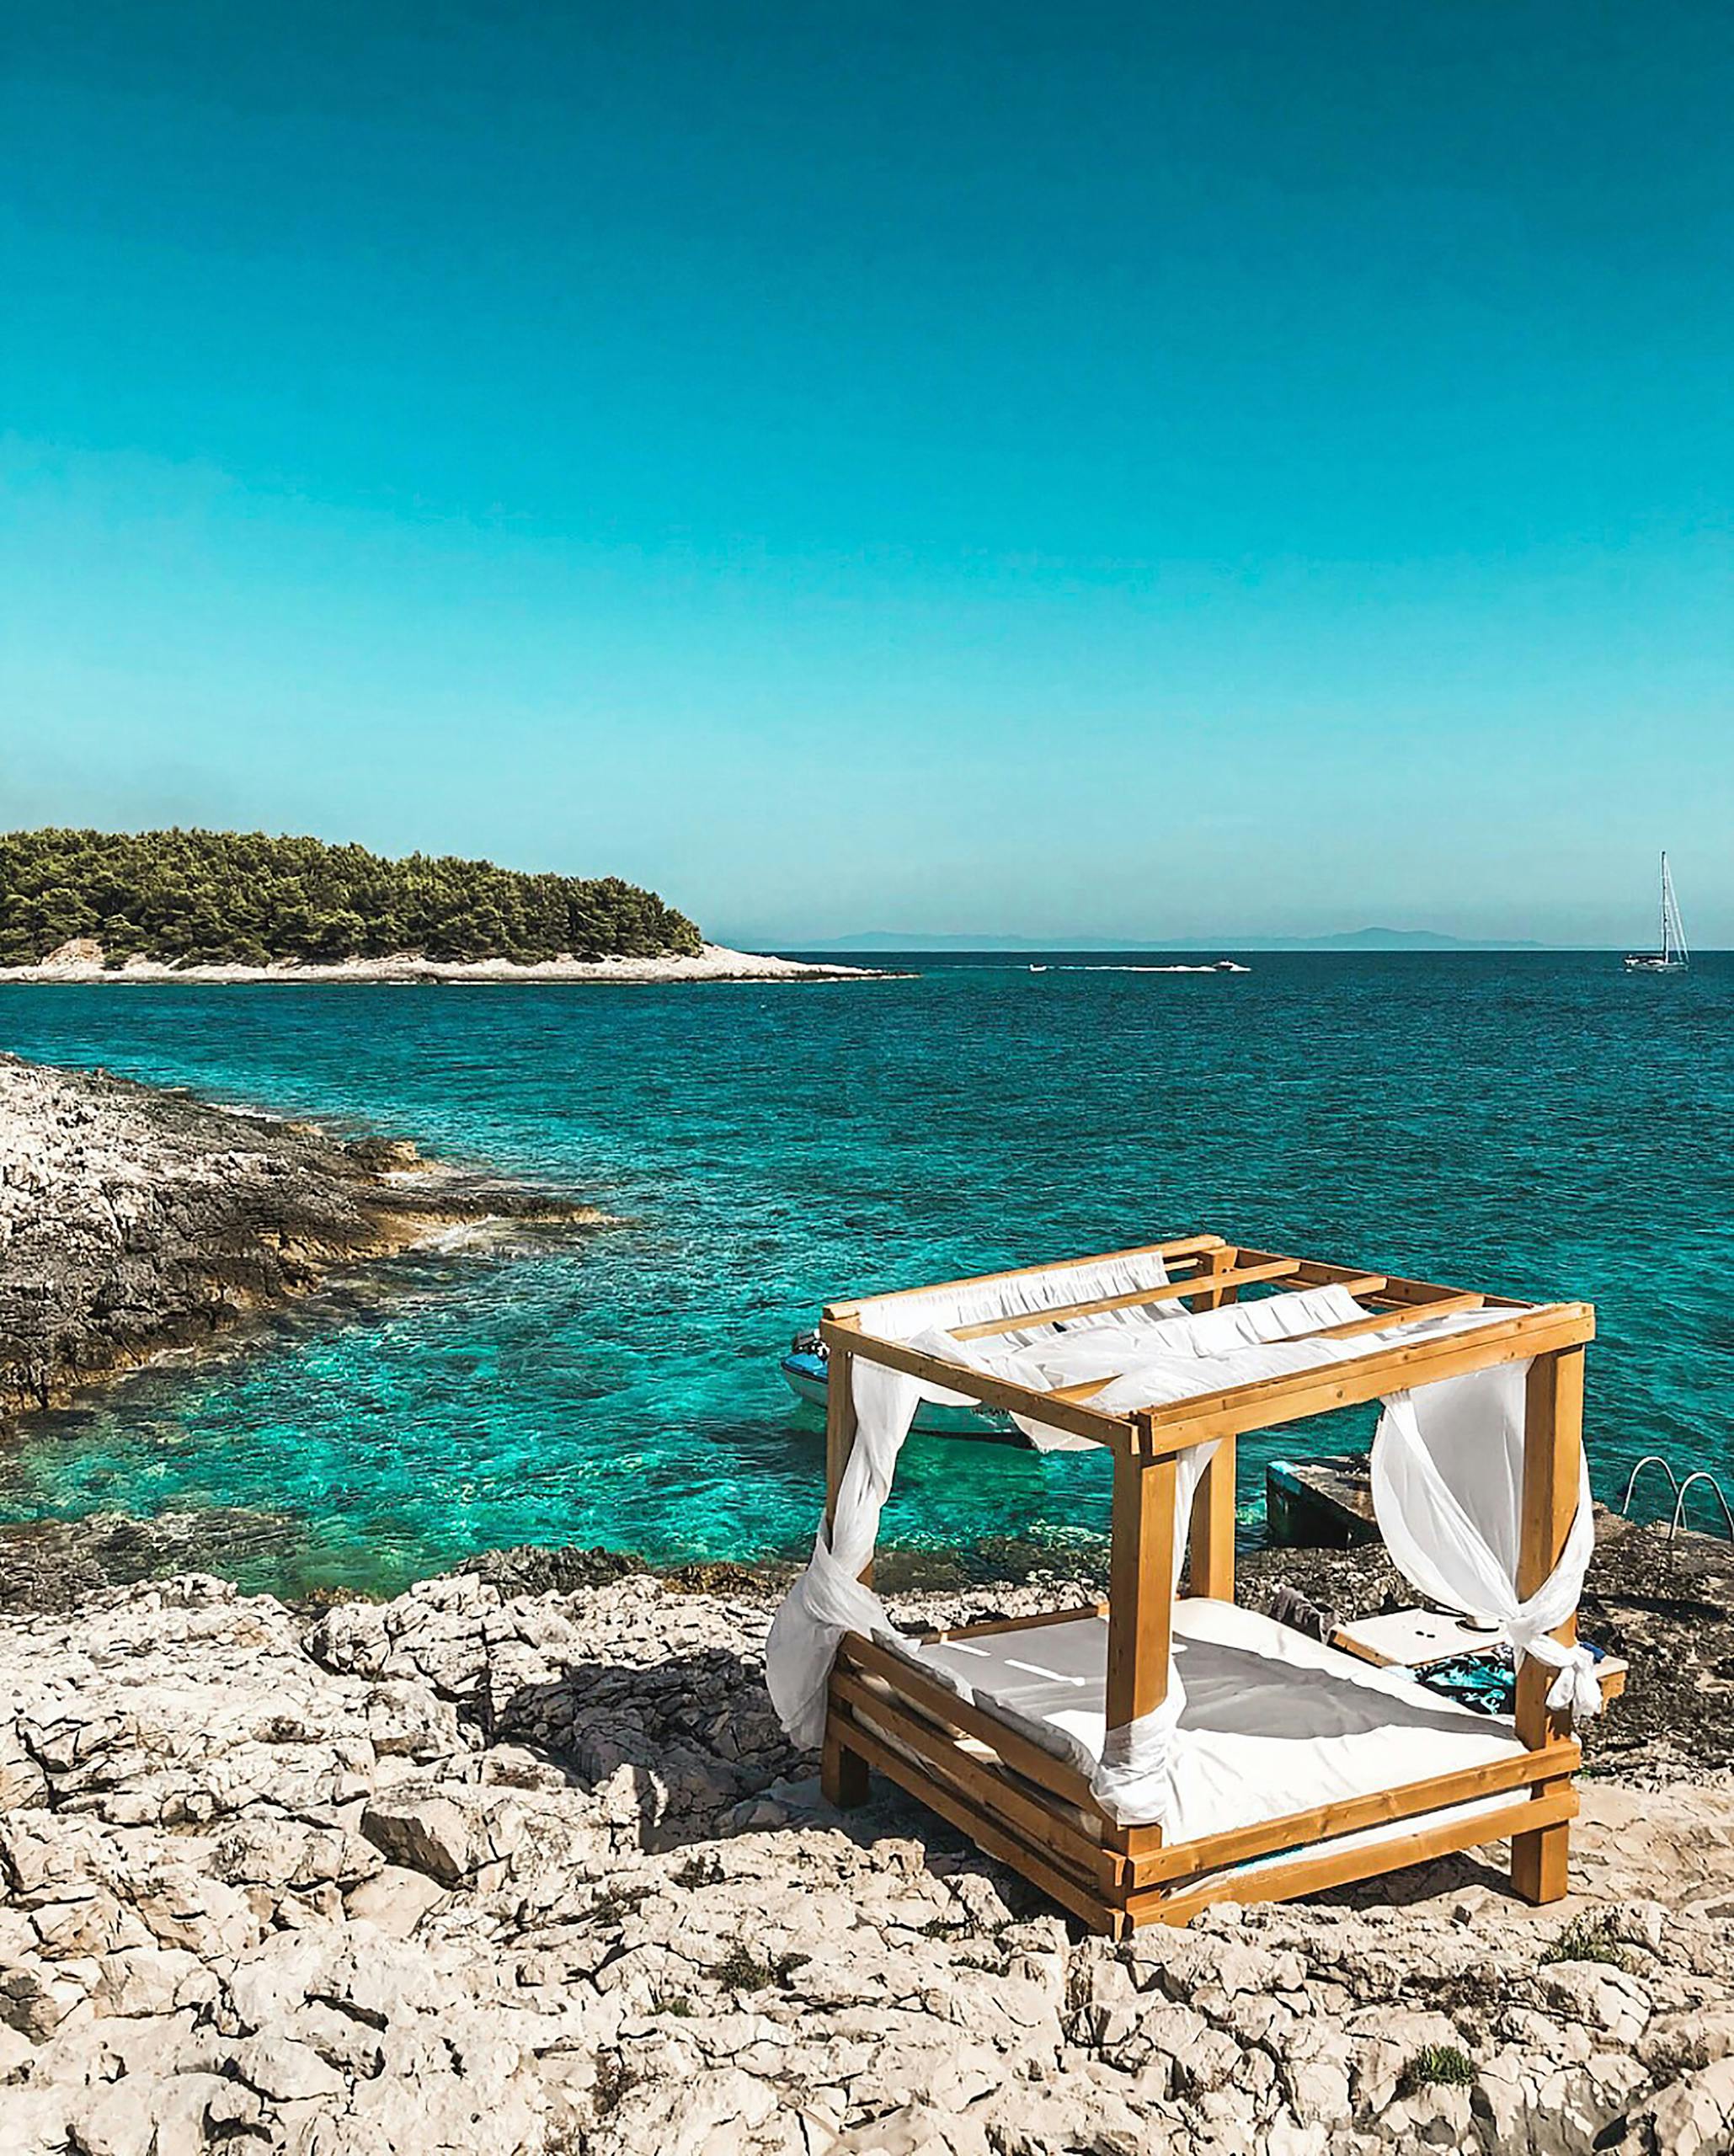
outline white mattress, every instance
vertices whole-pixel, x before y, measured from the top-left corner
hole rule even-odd
[[[1168,1841],[1181,1842],[1502,1758],[1522,1748],[1508,1717],[1488,1717],[1449,1702],[1401,1672],[1368,1665],[1251,1611],[1218,1600],[1185,1597],[1174,1604],[1175,1661],[1188,1700],[1177,1733],[1173,1776],[1174,1811],[1164,1822]],[[1098,1758],[1105,1727],[1106,1620],[1090,1618],[920,1646],[904,1636],[897,1648],[979,1707],[1089,1774]]]

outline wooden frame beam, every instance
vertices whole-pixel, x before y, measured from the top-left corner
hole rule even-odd
[[[831,1698],[844,1704],[855,1726],[864,1726],[913,1752],[925,1766],[955,1782],[978,1801],[993,1806],[1027,1843],[1048,1853],[1087,1882],[1093,1881],[1100,1865],[1101,1845],[1075,1816],[1043,1802],[1041,1790],[1020,1786],[997,1770],[996,1756],[990,1745],[968,1739],[961,1743],[948,1730],[909,1710],[899,1696],[879,1697],[861,1677],[842,1673],[836,1678]]]
[[[1358,1797],[1345,1799],[1182,1844],[1173,1844],[1135,1864],[1136,1884],[1140,1887],[1196,1871],[1247,1862],[1303,1845],[1326,1841],[1531,1785],[1546,1789],[1559,1777],[1569,1777],[1581,1764],[1581,1748],[1570,1738],[1559,1740],[1543,1751],[1514,1750],[1508,1758],[1422,1779]]]
[[[839,1338],[828,1343],[826,1403],[826,1490],[824,1518],[827,1532],[832,1524],[843,1476],[853,1449],[856,1427],[852,1385],[852,1342],[843,1336],[852,1328],[838,1326]]]
[[[1224,1246],[1225,1238],[1215,1233],[1202,1232],[1158,1243],[960,1278],[913,1292],[936,1294],[1057,1272],[1077,1270],[1107,1262],[1150,1257],[1179,1257]],[[873,1296],[824,1305],[824,1316],[852,1317],[884,1304],[904,1300],[910,1290],[899,1289]]]
[[[1288,1860],[1215,1873],[1168,1889],[1145,1890],[1125,1898],[1121,1930],[1134,1930],[1152,1922],[1183,1924],[1206,1907],[1226,1901],[1262,1902],[1291,1899],[1360,1879],[1378,1876],[1449,1854],[1566,1824],[1579,1810],[1576,1790],[1568,1784],[1554,1795],[1528,1797],[1494,1811],[1465,1817],[1421,1820],[1411,1833],[1349,1849],[1326,1844],[1296,1850]]]
[[[1171,1652],[1176,1472],[1172,1459],[1146,1465],[1133,1454],[1123,1454],[1114,1462],[1110,1558],[1105,1704],[1107,1726],[1111,1732],[1156,1710],[1166,1696]]]
[[[1159,1423],[1229,1410],[1241,1410],[1231,1422],[1218,1425],[1224,1436],[1241,1436],[1248,1429],[1266,1429],[1353,1403],[1347,1396],[1278,1412],[1261,1412],[1266,1399],[1278,1406],[1289,1389],[1305,1389],[1309,1398],[1331,1377],[1351,1369],[1388,1369],[1384,1356],[1366,1356],[1349,1363],[1321,1363],[1274,1378],[1257,1378],[1216,1393],[1198,1393],[1155,1411]],[[1340,1342],[1365,1332],[1395,1332],[1406,1326],[1481,1306],[1481,1297],[1466,1291],[1428,1305],[1406,1305],[1396,1310],[1376,1310],[1339,1326],[1320,1326],[1319,1332],[1303,1332],[1298,1338]],[[1499,1320],[1499,1331],[1491,1326],[1475,1332],[1453,1332],[1439,1341],[1420,1341],[1407,1347],[1396,1342],[1395,1351],[1409,1357],[1421,1348],[1450,1348],[1464,1339],[1510,1339],[1510,1320]],[[1078,1406],[1112,1385],[1112,1378],[1090,1378],[1080,1385],[1062,1385],[1045,1396]],[[1524,1317],[1545,1317],[1586,1305],[1556,1304],[1525,1310]],[[1374,1399],[1392,1386],[1379,1386],[1360,1397]],[[1183,1447],[1202,1442],[1189,1432],[1179,1443]],[[1516,1360],[1516,1356],[1492,1356],[1487,1360]],[[1486,1362],[1468,1365],[1481,1370]]]
[[[1059,1904],[1074,1913],[1096,1931],[1117,1935],[1127,1928],[1125,1919],[1112,1903],[1051,1861],[945,1780],[929,1774],[846,1715],[848,1742],[866,1762],[968,1837],[984,1853],[1008,1865]]]
[[[840,1325],[829,1352],[826,1398],[826,1492],[824,1530],[829,1540],[834,1524],[840,1491],[853,1449],[856,1433],[849,1326]],[[866,1762],[857,1753],[845,1748],[828,1707],[820,1764],[821,1789],[827,1799],[843,1810],[860,1805],[867,1795]],[[872,1568],[870,1560],[862,1577],[870,1586]]]
[[[1272,1427],[1379,1398],[1392,1390],[1580,1345],[1594,1336],[1593,1312],[1587,1304],[1566,1304],[1526,1310],[1521,1315],[1432,1340],[1392,1347],[1367,1357],[1288,1374],[1150,1410],[1152,1450],[1180,1450],[1213,1437]]]
[[[1086,1778],[1078,1769],[962,1698],[894,1651],[851,1635],[840,1646],[835,1668],[841,1672],[857,1670],[872,1677],[918,1708],[928,1719],[989,1745],[1014,1771],[1066,1803],[1091,1814],[1097,1812]]]
[[[1329,1329],[1318,1337],[1342,1338],[1403,1326],[1486,1307],[1490,1299],[1475,1291],[1456,1291],[1429,1299],[1400,1302],[1363,1317]]]
[[[1237,1441],[1232,1435],[1220,1438],[1195,1492],[1188,1537],[1188,1585],[1191,1596],[1230,1602],[1234,1601],[1237,1526]]]
[[[856,1330],[854,1325],[828,1317],[821,1321],[820,1332],[830,1353],[841,1344],[848,1352],[1009,1412],[1018,1414],[1102,1444],[1118,1447],[1130,1443],[1133,1425],[1128,1420],[1059,1399],[1056,1395],[985,1374],[894,1342]]]
[[[974,1638],[1106,1616],[1108,1606],[1105,1601],[1052,1611],[979,1620],[956,1626],[925,1631],[915,1636],[921,1646],[943,1645],[956,1640]]]
[[[1346,1282],[1363,1272],[1364,1268],[1304,1257],[1298,1260],[1304,1284],[1313,1286]],[[1461,1292],[1450,1285],[1385,1273],[1393,1299],[1403,1301],[1434,1299]],[[1279,1252],[1240,1246],[1236,1248],[1236,1262],[1256,1263],[1283,1255]]]

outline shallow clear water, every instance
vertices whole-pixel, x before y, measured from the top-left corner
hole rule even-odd
[[[1711,955],[1683,980],[1626,979],[1607,955],[1259,956],[1240,978],[921,959],[919,979],[801,987],[104,988],[0,986],[0,1047],[193,1087],[217,1097],[413,1135],[428,1150],[560,1183],[629,1219],[600,1235],[397,1262],[351,1292],[207,1358],[162,1364],[31,1425],[0,1465],[0,1516],[212,1508],[213,1547],[253,1586],[388,1588],[483,1547],[527,1540],[606,1543],[664,1560],[797,1554],[809,1540],[822,1490],[822,1438],[777,1377],[776,1358],[821,1300],[1213,1228],[1246,1241],[1528,1294],[1593,1297],[1601,1321],[1590,1364],[1589,1433],[1598,1491],[1616,1499],[1639,1454],[1732,1466],[1734,958]],[[886,1541],[982,1567],[1103,1530],[1107,1460],[912,1438],[886,1520]],[[1267,1456],[1342,1444],[1343,1418],[1245,1446],[1242,1500],[1256,1502]]]

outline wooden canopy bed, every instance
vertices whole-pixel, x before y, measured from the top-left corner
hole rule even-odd
[[[1581,1501],[1583,1351],[1595,1328],[1588,1304],[1538,1305],[1237,1245],[1202,1234],[1075,1264],[1081,1274],[1135,1260],[1155,1284],[1065,1299],[1065,1266],[989,1276],[920,1293],[968,1310],[1009,1294],[1012,1313],[951,1326],[947,1341],[1064,1336],[1078,1326],[1202,1313],[1328,1288],[1352,1296],[1360,1315],[1306,1334],[1306,1352],[1346,1357],[1147,1406],[1104,1408],[1100,1379],[1048,1389],[975,1369],[875,1326],[902,1297],[830,1305],[821,1327],[830,1358],[826,1539],[856,1441],[856,1377],[862,1364],[958,1392],[1108,1449],[1114,1461],[1107,1602],[921,1636],[841,1625],[823,1702],[823,1783],[840,1806],[862,1801],[870,1769],[883,1774],[1091,1926],[1117,1936],[1153,1921],[1182,1923],[1212,1901],[1287,1898],[1508,1837],[1516,1892],[1539,1903],[1564,1894],[1579,1749],[1567,1716],[1547,1703],[1553,1669],[1521,1657],[1513,1716],[1491,1717],[1235,1604],[1236,1438],[1501,1365],[1520,1364],[1521,1492],[1513,1497],[1516,1595],[1529,1597],[1561,1564]],[[1160,1712],[1174,1669],[1186,1675],[1164,1822],[1127,1823],[1091,1791],[1105,1736]],[[1184,1453],[1214,1439],[1192,1508],[1185,1579],[1176,1582],[1176,1466]],[[1570,1646],[1575,1614],[1546,1636]]]

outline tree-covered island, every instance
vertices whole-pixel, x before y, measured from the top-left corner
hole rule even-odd
[[[419,855],[388,860],[355,845],[330,845],[309,838],[174,829],[136,834],[45,828],[0,835],[0,966],[31,965],[75,939],[99,942],[106,964],[118,969],[131,958],[190,964],[327,963],[413,953],[440,961],[505,960],[518,963],[696,953],[702,943],[696,925],[653,893],[614,878],[585,878],[512,871],[486,862]]]

